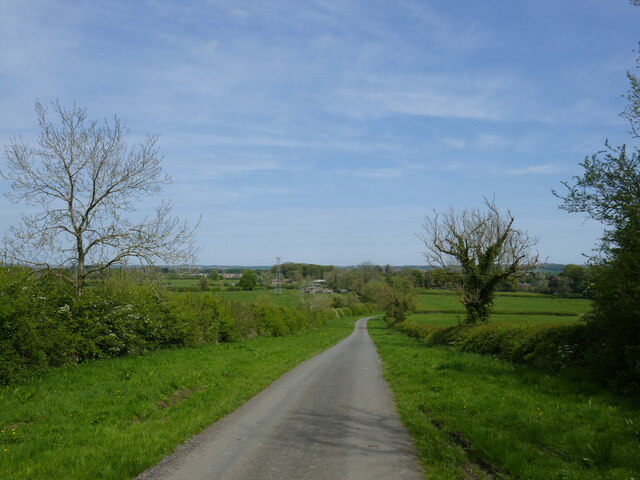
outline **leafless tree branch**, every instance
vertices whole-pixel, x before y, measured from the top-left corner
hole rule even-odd
[[[496,207],[495,202],[484,199],[485,210],[471,209],[456,212],[452,208],[442,213],[434,211],[433,216],[427,216],[423,226],[424,232],[420,237],[426,248],[424,255],[428,263],[448,269],[451,273],[462,302],[467,309],[468,321],[472,323],[487,320],[493,300],[495,290],[499,283],[522,277],[525,273],[539,267],[539,254],[531,252],[539,240],[514,227],[515,218],[509,210],[503,213]]]
[[[35,214],[23,215],[21,224],[11,228],[4,242],[3,256],[8,260],[53,270],[73,268],[75,273],[74,283],[78,297],[88,275],[134,258],[143,263],[189,263],[196,259],[195,234],[197,226],[191,227],[171,216],[172,205],[166,201],[157,207],[154,215],[135,222],[125,214],[135,211],[138,200],[159,193],[170,180],[162,171],[157,143],[158,135],[151,135],[129,148],[125,137],[129,132],[117,117],[100,125],[96,120],[88,120],[86,110],[74,104],[67,110],[56,100],[51,106],[58,123],[49,122],[47,109],[38,101],[35,106],[40,132],[37,146],[29,146],[19,137],[13,138],[4,150],[7,168],[0,173],[11,184],[11,191],[5,195],[13,202],[37,207]]]

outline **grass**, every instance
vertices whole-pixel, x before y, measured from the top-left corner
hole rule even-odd
[[[215,295],[235,300],[241,302],[254,302],[264,300],[280,306],[296,307],[300,305],[300,291],[297,289],[284,289],[277,295],[273,289],[256,289],[258,290],[246,291],[241,290],[233,291],[226,290],[212,291]],[[172,286],[179,287],[198,287],[198,279],[168,279],[167,283]],[[306,299],[310,295],[305,293],[304,295]],[[210,282],[212,285],[219,282]]]
[[[428,347],[411,338],[387,328],[383,321],[369,320],[371,335],[383,360],[385,375],[393,390],[400,415],[414,438],[425,470],[425,476],[431,480],[468,479],[518,479],[537,480],[571,479],[582,480],[640,478],[640,409],[638,405],[603,392],[597,385],[563,376],[550,376],[540,371],[514,365],[486,356],[462,353],[448,349]]]
[[[165,350],[139,357],[97,361],[76,367],[54,369],[47,374],[18,385],[0,388],[0,479],[38,479],[63,478],[68,479],[114,479],[131,478],[172,451],[175,447],[248,400],[298,363],[320,352],[352,332],[355,316],[328,321],[327,325],[317,330],[287,337],[257,338],[244,342],[193,349]]]
[[[178,287],[194,287],[199,289],[199,284],[201,277],[178,278],[164,277],[164,283],[169,286]],[[213,280],[207,279],[209,287],[225,287],[234,286],[238,283],[238,279],[227,279]]]
[[[575,323],[581,320],[581,316],[591,311],[591,301],[586,299],[569,299],[522,292],[520,293],[507,293],[497,295],[493,313],[490,319],[491,322],[500,323]],[[457,325],[459,320],[464,321],[465,311],[454,291],[425,291],[416,297],[417,313],[408,316],[407,322],[442,326],[445,327]]]
[[[268,290],[238,291],[226,291],[214,292],[214,294],[219,296],[224,297],[241,302],[254,302],[262,300],[269,301],[276,305],[292,307],[296,307],[300,305],[300,290],[286,289],[277,294],[272,290]],[[306,298],[310,294],[304,294]]]
[[[490,323],[508,323],[531,324],[553,323],[554,324],[568,324],[580,322],[581,316],[536,315],[495,314],[490,317]],[[410,323],[414,323],[446,327],[455,326],[460,323],[464,323],[465,317],[464,313],[422,313],[418,314],[413,314],[408,316],[406,321]]]

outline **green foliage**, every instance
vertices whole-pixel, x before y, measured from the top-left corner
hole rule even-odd
[[[296,282],[306,278],[309,279],[322,279],[325,273],[329,272],[335,269],[334,266],[300,263],[286,262],[280,265],[280,271],[284,278],[292,280]],[[275,274],[278,267],[274,266],[270,271]]]
[[[382,280],[375,280],[365,284],[362,288],[360,295],[363,301],[367,302],[376,303],[382,307],[385,303],[385,297],[388,293],[389,289],[389,284]]]
[[[203,291],[207,291],[209,287],[209,283],[207,277],[203,276],[198,279],[198,287]]]
[[[454,277],[451,271],[445,268],[433,268],[426,271],[425,274],[425,288],[451,288],[454,283]]]
[[[582,266],[573,264],[569,264],[564,267],[561,275],[571,280],[571,289],[573,293],[579,294],[583,294],[588,288],[587,281],[588,283],[588,269]]]
[[[139,278],[120,271],[111,275],[100,287],[86,290],[84,295],[74,303],[68,324],[79,337],[79,344],[77,348],[78,362],[90,359],[135,355],[151,350],[184,345],[184,334],[170,309],[167,294],[159,285],[149,279]]]
[[[82,363],[90,360],[134,355],[165,348],[213,344],[243,340],[257,336],[283,336],[317,327],[336,314],[331,308],[309,308],[275,305],[267,296],[256,297],[254,302],[239,301],[205,292],[170,293],[156,280],[128,272],[114,271],[97,286],[87,288],[82,296],[76,299],[71,288],[51,275],[45,275],[26,269],[0,267],[0,296],[4,298],[0,305],[0,384],[5,384],[48,367]],[[364,310],[375,311],[376,307],[362,305]]]
[[[432,264],[449,269],[454,288],[459,292],[460,300],[466,310],[466,323],[473,324],[488,321],[493,305],[498,287],[510,284],[538,267],[538,255],[531,252],[532,248],[537,244],[537,239],[514,227],[515,219],[509,210],[503,213],[496,207],[495,203],[484,198],[485,210],[475,209],[456,212],[452,209],[443,213],[434,212],[433,217],[427,217],[424,224],[425,234],[422,239],[426,248],[425,257]]]
[[[433,334],[429,339],[429,344],[436,345],[452,346],[462,351],[494,356],[515,363],[525,363],[550,370],[557,373],[567,366],[585,366],[587,362],[585,355],[589,344],[593,342],[592,333],[584,324],[564,325],[552,325],[548,324],[530,325],[502,324],[485,324],[476,326],[465,325],[443,329]]]
[[[416,307],[415,300],[416,292],[410,279],[399,277],[393,277],[391,285],[387,287],[382,297],[381,306],[385,313],[385,318],[388,323],[392,324],[404,321],[408,313],[415,311]]]
[[[7,383],[14,378],[20,377],[29,371],[38,371],[50,364],[59,364],[64,362],[65,357],[69,356],[74,342],[73,333],[67,329],[65,323],[73,297],[73,291],[66,282],[62,282],[50,274],[39,274],[28,269],[17,267],[0,267],[0,353],[0,384]]]
[[[243,274],[238,283],[238,286],[243,290],[252,290],[256,287],[257,283],[257,275],[254,271],[248,270],[244,270]]]
[[[234,320],[232,310],[227,302],[211,294],[201,294],[177,293],[169,296],[169,304],[178,328],[182,334],[183,341],[186,346],[195,346],[207,344],[215,344],[225,341],[231,341],[239,339],[239,334],[234,328]]]
[[[563,202],[560,207],[568,212],[583,213],[603,223],[607,229],[601,241],[600,255],[592,260],[596,265],[592,270],[594,311],[590,322],[599,331],[602,341],[593,355],[600,360],[594,365],[602,377],[607,377],[619,388],[640,391],[640,276],[640,152],[638,148],[629,149],[624,145],[615,148],[605,141],[605,149],[587,158],[580,164],[583,168],[583,175],[574,177],[572,182],[562,182],[566,189],[564,196],[554,192]],[[640,83],[635,75],[628,73],[631,86],[627,96],[629,103],[622,115],[630,121],[632,137],[639,138]]]
[[[455,297],[444,291],[418,295],[419,313],[407,316],[407,321],[393,325],[397,330],[432,345],[444,345],[470,352],[493,355],[512,362],[532,365],[553,372],[559,372],[566,367],[579,368],[583,374],[607,385],[615,391],[633,396],[640,394],[640,349],[628,340],[631,335],[620,338],[615,338],[622,331],[613,325],[606,330],[602,322],[594,319],[597,313],[586,313],[591,309],[592,302],[582,299],[569,299],[527,295],[509,296],[501,295],[497,297],[499,310],[492,314],[492,324],[482,324],[475,327],[460,325],[460,308],[456,309]],[[609,311],[606,317],[621,324],[630,320],[623,316],[633,310],[640,316],[640,307],[633,295],[635,285],[624,283],[628,276],[614,276],[615,270],[603,267],[596,267],[593,272],[599,280],[597,284],[607,292],[617,292],[616,297],[610,304],[619,307],[620,311]],[[612,283],[603,288],[605,280]],[[626,306],[620,307],[623,301],[629,302]]]
[[[359,303],[349,307],[340,307],[335,309],[339,317],[359,316],[366,315],[376,313],[379,309],[378,305],[373,303]]]
[[[594,354],[593,366],[602,378],[607,378],[612,385],[619,389],[640,392],[640,239],[636,239],[638,247],[625,249],[618,252],[615,259],[594,268],[594,313],[590,318],[593,328],[597,330],[602,340]]]

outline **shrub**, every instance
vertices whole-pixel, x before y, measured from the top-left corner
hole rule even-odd
[[[433,334],[430,339],[431,344],[452,346],[461,351],[492,355],[514,363],[526,363],[557,372],[568,366],[585,366],[587,357],[585,353],[592,340],[589,328],[584,324],[568,325],[525,325],[485,324],[476,326],[464,325],[443,329]]]
[[[70,288],[50,274],[39,273],[22,267],[0,267],[0,354],[0,383],[8,383],[12,380],[20,377],[30,371],[38,371],[46,367],[49,363],[58,364],[68,355],[72,344],[72,334],[61,320],[58,310],[69,303],[74,295]]]
[[[597,370],[599,345],[598,336],[592,327],[584,324],[566,325],[520,325],[498,324],[466,325],[444,328],[436,326],[401,322],[392,326],[397,330],[432,345],[451,347],[466,352],[490,355],[518,364],[528,364],[557,373],[568,367],[586,369],[590,371],[593,377],[605,383],[610,383],[608,378]]]
[[[170,304],[173,316],[176,320],[178,327],[182,334],[185,345],[194,346],[205,344],[215,344],[221,342],[238,340],[241,336],[236,329],[232,310],[226,302],[210,293],[193,294],[187,293],[181,293],[170,296]]]
[[[101,281],[100,286],[86,288],[83,295],[76,300],[70,287],[52,275],[40,273],[29,269],[0,267],[0,384],[6,384],[30,373],[38,372],[47,367],[81,363],[88,360],[139,354],[146,351],[164,348],[210,344],[242,340],[259,335],[270,336],[283,336],[322,325],[336,311],[314,304],[306,308],[293,308],[273,305],[269,299],[261,299],[255,304],[241,303],[206,292],[181,292],[171,293],[156,280],[129,272],[115,271]]]
[[[443,328],[438,326],[412,323],[404,321],[405,322],[401,322],[393,324],[393,328],[407,335],[417,339],[424,342],[428,342],[434,334],[442,330]]]

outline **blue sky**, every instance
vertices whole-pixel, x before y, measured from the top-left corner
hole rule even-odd
[[[76,102],[86,107],[91,118],[120,117],[130,127],[132,141],[148,132],[159,132],[164,168],[175,180],[162,194],[174,202],[176,215],[194,222],[202,213],[200,264],[272,264],[278,255],[285,261],[349,265],[368,260],[381,264],[423,264],[419,234],[426,215],[436,209],[475,207],[494,195],[498,206],[511,209],[519,227],[540,238],[539,251],[553,263],[582,263],[602,232],[598,224],[560,210],[550,190],[579,172],[578,162],[601,148],[606,137],[614,144],[629,142],[626,123],[619,116],[627,89],[626,70],[633,70],[640,33],[640,9],[623,0],[421,1],[335,0],[313,1],[72,1],[4,0],[0,4],[0,143],[5,146],[15,134],[32,141],[37,133],[34,100]],[[0,230],[18,221],[20,209],[1,199]]]

